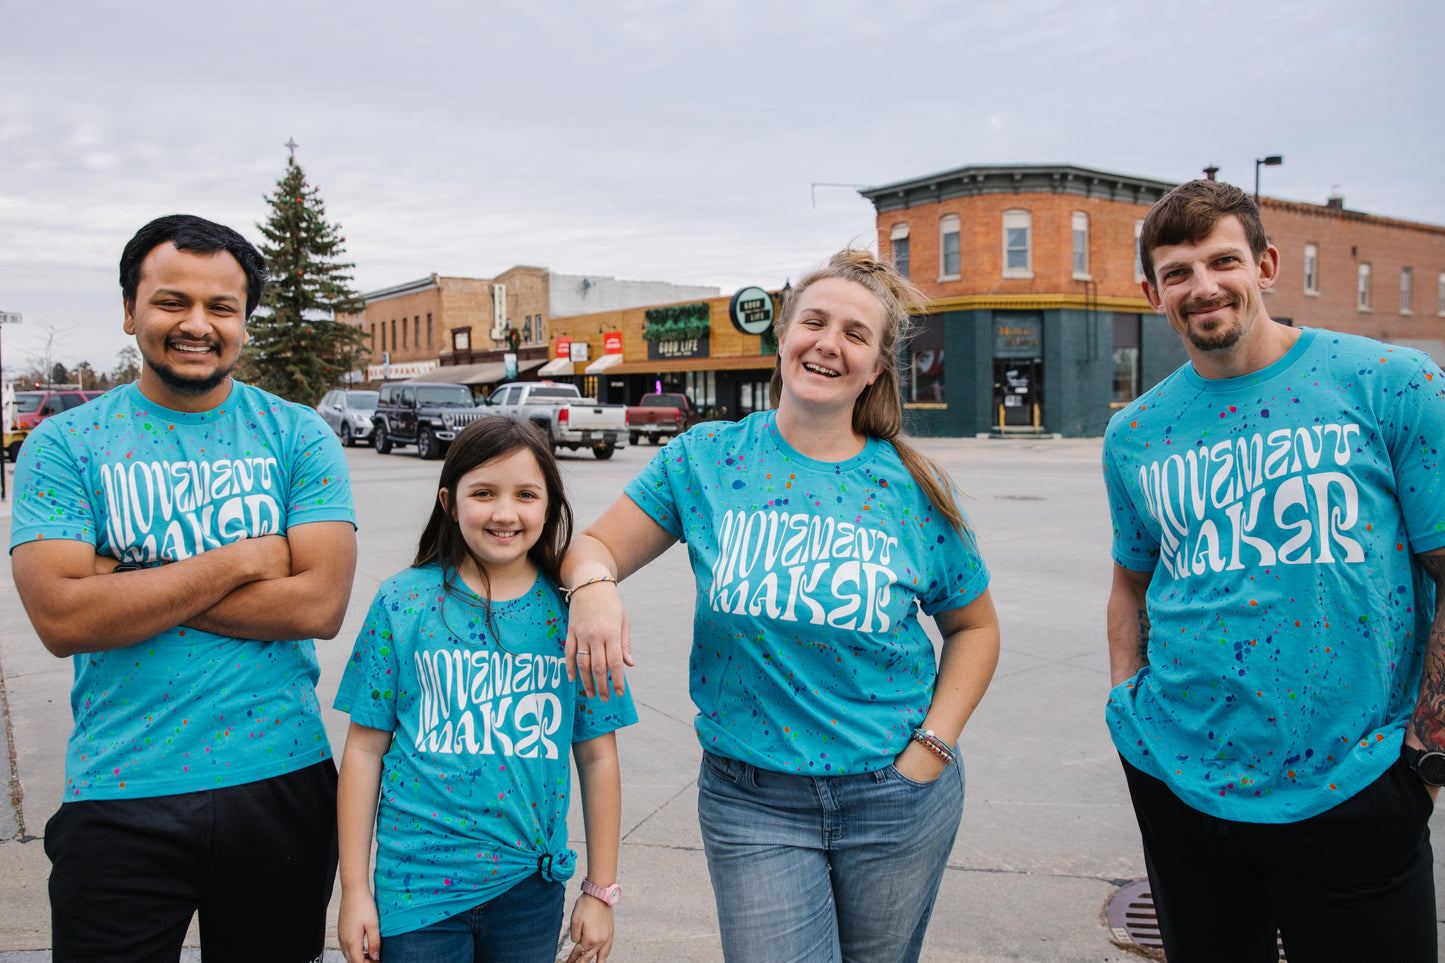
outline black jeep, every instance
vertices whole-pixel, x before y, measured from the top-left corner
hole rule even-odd
[[[460,384],[420,382],[404,382],[381,385],[373,420],[373,443],[377,453],[388,454],[393,446],[415,444],[420,458],[433,459],[442,457],[448,445],[462,428],[485,414],[478,408],[468,387]]]

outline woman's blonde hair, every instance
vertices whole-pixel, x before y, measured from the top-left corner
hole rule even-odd
[[[911,313],[926,303],[927,298],[890,264],[875,257],[869,250],[849,247],[833,255],[825,265],[809,273],[789,292],[773,330],[781,345],[804,291],[816,281],[833,278],[855,282],[873,293],[884,310],[885,323],[879,347],[882,372],[856,399],[851,420],[855,432],[891,442],[907,470],[931,503],[962,535],[968,529],[957,500],[955,486],[942,468],[911,445],[903,434],[903,415],[897,371],[900,345],[906,343],[912,330]],[[774,409],[780,401],[782,386],[781,366],[774,367],[769,392]]]

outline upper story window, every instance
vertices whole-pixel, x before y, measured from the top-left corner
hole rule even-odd
[[[1089,252],[1089,216],[1083,212],[1074,212],[1072,216],[1072,274],[1075,279],[1090,279]]]
[[[1402,267],[1400,281],[1400,314],[1412,314],[1413,267]]]
[[[901,223],[893,226],[890,234],[891,246],[891,255],[894,266],[900,275],[905,278],[909,278],[909,259],[910,255],[909,244],[909,224]]]
[[[1309,295],[1315,295],[1319,294],[1318,283],[1318,247],[1314,244],[1306,244],[1304,250],[1304,292]]]
[[[1364,312],[1371,311],[1371,267],[1369,263],[1360,263],[1358,269],[1357,298],[1358,310]]]
[[[1134,277],[1136,282],[1142,282],[1146,279],[1143,267],[1140,243],[1144,223],[1144,219],[1137,219],[1134,226]]]
[[[1003,238],[1004,256],[1002,273],[1004,277],[1023,278],[1033,278],[1032,263],[1032,223],[1031,212],[1024,210],[1012,210],[1003,212]]]
[[[1445,272],[1441,272],[1438,279],[1438,314],[1445,317]]]
[[[957,214],[949,214],[940,219],[940,280],[957,280],[960,276],[960,220]]]

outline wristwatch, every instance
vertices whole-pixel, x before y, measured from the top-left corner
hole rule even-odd
[[[620,899],[621,891],[620,885],[616,883],[606,887],[601,887],[584,878],[581,883],[582,892],[595,898],[609,906],[615,906]]]
[[[1445,787],[1445,752],[1421,749],[1402,745],[1402,755],[1408,767],[1416,773],[1423,782],[1432,787]]]

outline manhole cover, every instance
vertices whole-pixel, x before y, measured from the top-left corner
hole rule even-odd
[[[1165,960],[1157,918],[1148,879],[1131,881],[1114,892],[1105,907],[1105,917],[1112,941],[1117,945],[1152,959]],[[1286,961],[1282,945],[1279,946],[1279,961]]]

